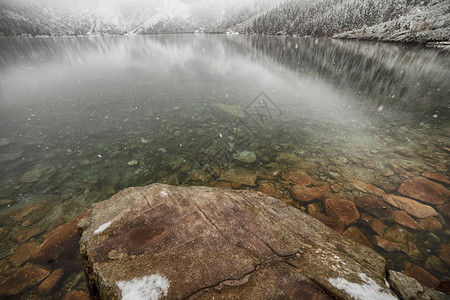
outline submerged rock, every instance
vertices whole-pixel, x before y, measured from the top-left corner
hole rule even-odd
[[[393,220],[393,209],[387,203],[380,200],[375,196],[370,195],[358,199],[354,202],[359,208],[376,217],[382,221],[389,221]]]
[[[353,224],[358,220],[359,220],[360,216],[359,212],[353,202],[336,198],[330,198],[324,201],[324,206],[326,211],[329,216],[335,217],[344,222],[346,226]]]
[[[409,180],[402,183],[398,190],[399,193],[405,196],[409,197],[434,205],[438,205],[442,204],[446,202],[450,199],[450,191],[440,185],[422,177],[417,177],[412,180]]]
[[[278,298],[299,299],[352,299],[352,293],[343,283],[360,287],[363,293],[375,292],[387,299],[396,299],[384,282],[385,262],[381,256],[369,248],[361,246],[338,234],[306,214],[262,193],[203,187],[177,187],[158,184],[123,190],[108,200],[93,205],[88,214],[79,224],[81,235],[80,248],[84,263],[84,269],[91,292],[97,292],[102,299],[118,299],[129,295],[131,290],[141,287],[144,291],[169,299],[274,299]],[[372,291],[364,289],[365,284],[370,285]]]
[[[419,266],[413,266],[404,272],[404,274],[415,279],[420,283],[425,286],[431,288],[435,288],[439,285],[440,281],[423,268]]]
[[[425,218],[438,215],[438,213],[430,206],[425,205],[418,202],[414,200],[404,197],[393,195],[387,194],[382,197],[385,201],[393,206],[403,210],[409,214],[418,218]]]
[[[373,194],[378,196],[382,196],[386,193],[383,190],[375,186],[356,179],[352,179],[348,180],[348,183],[356,189],[362,192]]]
[[[302,171],[298,170],[294,171],[292,171],[282,174],[282,179],[283,179],[291,183],[302,186],[309,186],[315,182],[313,178],[312,178],[306,173]]]
[[[425,228],[424,227],[415,221],[410,215],[403,211],[397,210],[393,212],[394,221],[397,223],[404,226],[409,227],[409,228],[418,230],[419,229],[423,230]]]
[[[238,152],[234,154],[233,153],[233,158],[241,162],[246,163],[251,163],[256,162],[257,158],[254,152],[250,151],[241,151],[243,152]]]
[[[226,181],[233,182],[249,186],[255,186],[256,184],[255,182],[257,178],[257,176],[253,173],[252,172],[242,168],[237,168],[239,169],[231,169],[221,175],[220,179]]]
[[[310,202],[326,198],[330,195],[330,186],[326,183],[320,186],[316,187],[308,187],[298,184],[293,186],[291,190],[292,196],[298,201],[307,203]]]
[[[23,291],[30,287],[34,286],[40,282],[48,276],[50,272],[43,268],[31,264],[27,264],[22,268],[18,271],[4,280],[0,282],[0,296],[11,295],[15,295],[19,294]]]
[[[86,212],[85,213],[77,217],[70,220],[66,223],[58,227],[48,234],[45,239],[43,243],[35,250],[31,256],[30,260],[34,262],[42,263],[46,263],[57,260],[58,257],[69,248],[76,242],[78,238],[77,229],[77,224],[78,222]]]

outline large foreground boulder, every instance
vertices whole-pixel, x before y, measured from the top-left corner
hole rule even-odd
[[[285,299],[396,299],[393,292],[385,284],[385,260],[373,250],[356,243],[302,212],[262,193],[203,187],[178,187],[156,184],[148,186],[123,190],[108,200],[93,205],[88,214],[79,224],[81,235],[80,246],[85,272],[91,292],[101,299]]]

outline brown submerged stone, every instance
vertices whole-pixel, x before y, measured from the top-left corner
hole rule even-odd
[[[391,241],[399,243],[406,243],[407,239],[407,233],[408,233],[405,228],[396,224],[396,225],[389,226],[385,231],[383,237]]]
[[[47,277],[51,273],[47,270],[37,266],[31,264],[27,264],[22,268],[12,275],[0,282],[0,296],[9,295],[16,295],[20,293],[26,289],[33,286],[37,284]]]
[[[442,204],[444,205],[437,206],[438,211],[447,218],[449,218],[450,220],[450,203],[446,203],[448,204]]]
[[[56,285],[62,277],[64,272],[62,268],[60,268],[55,270],[40,284],[38,288],[38,293],[42,295],[48,294],[49,293],[54,289]]]
[[[283,179],[290,182],[291,183],[297,184],[303,186],[308,186],[314,183],[316,181],[312,178],[306,173],[302,171],[298,170],[295,171],[292,171],[282,174],[282,179]]]
[[[432,288],[436,288],[439,284],[440,282],[441,281],[432,275],[427,271],[421,267],[419,266],[413,266],[404,272],[404,274],[415,279],[421,284],[427,287]]]
[[[40,244],[39,242],[31,242],[29,243],[23,244],[17,248],[14,252],[9,258],[10,262],[15,266],[17,267],[23,264],[28,260],[31,255]]]
[[[427,230],[429,230],[442,229],[443,225],[434,217],[427,217],[429,218],[420,219],[419,218],[418,223]]]
[[[416,230],[424,230],[424,227],[414,220],[410,215],[403,211],[397,210],[393,212],[394,221],[399,224],[410,228]]]
[[[413,179],[403,182],[399,188],[398,192],[403,195],[409,197],[431,204],[435,205],[439,205],[447,202],[450,198],[450,191],[442,186],[427,179],[422,177],[417,177]]]
[[[386,194],[382,197],[385,201],[393,206],[405,211],[405,212],[418,218],[425,218],[438,215],[437,212],[430,206],[422,204],[414,200],[404,197]]]
[[[352,201],[344,200],[337,198],[329,198],[324,201],[324,206],[326,211],[329,216],[335,217],[344,222],[346,226],[353,224],[361,217],[355,205]]]
[[[280,201],[261,193],[202,187],[178,187],[155,184],[145,187],[125,189],[108,200],[94,204],[86,217],[80,221],[79,228],[82,233],[80,249],[84,262],[84,269],[91,291],[98,291],[102,299],[118,299],[123,296],[117,282],[158,274],[168,279],[167,299],[277,299],[328,299],[332,298],[351,299],[350,295],[330,283],[329,279],[342,278],[350,282],[361,283],[361,272],[378,284],[382,292],[393,295],[384,282],[385,260],[370,248],[360,246],[297,209],[287,206]]]
[[[41,227],[29,227],[20,230],[12,236],[12,239],[18,243],[21,244],[27,241],[31,238],[44,232],[45,230],[45,228]]]
[[[253,173],[247,170],[242,168],[237,168],[239,169],[231,169],[221,175],[220,179],[234,183],[237,183],[249,186],[255,186],[256,184],[255,182],[257,178],[257,176]]]
[[[423,173],[423,176],[431,180],[440,182],[445,184],[450,185],[450,179],[442,174],[431,171],[428,170]]]
[[[40,203],[33,203],[29,205],[22,210],[15,216],[15,220],[18,221],[22,222],[22,226],[28,226],[41,219],[47,214],[49,207],[50,206],[46,203],[42,203],[38,202]]]
[[[64,300],[89,300],[90,298],[89,294],[87,292],[79,290],[72,290],[65,296]]]
[[[329,185],[325,183],[318,187],[307,187],[300,185],[294,185],[291,190],[292,196],[297,200],[301,202],[306,202],[306,203],[314,201],[320,200],[329,196],[330,194],[330,187]]]
[[[31,256],[30,260],[34,262],[42,263],[46,263],[50,261],[56,260],[63,251],[68,247],[77,241],[78,237],[77,226],[78,221],[85,215],[87,214],[87,211],[80,215],[70,220],[66,223],[58,227],[51,232],[47,235],[44,241],[36,250]]]
[[[377,219],[367,214],[363,213],[361,215],[360,222],[368,228],[369,228],[375,233],[381,236],[382,236],[386,228],[386,226],[384,223]]]
[[[375,196],[366,196],[356,200],[355,203],[360,209],[372,215],[385,222],[393,220],[393,211],[392,207],[385,202],[380,200]]]
[[[356,189],[363,192],[373,194],[378,196],[382,196],[386,193],[383,190],[375,186],[364,182],[357,179],[351,179],[347,181]]]
[[[260,183],[259,187],[259,191],[270,196],[275,197],[276,195],[276,189],[275,184],[269,181],[264,181]]]
[[[450,245],[444,245],[439,251],[439,258],[450,267]]]

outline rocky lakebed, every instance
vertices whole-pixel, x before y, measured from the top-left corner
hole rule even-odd
[[[178,106],[163,111],[167,116],[159,125],[176,119],[181,123],[154,127],[150,137],[131,131],[124,137],[107,141],[109,146],[89,144],[76,153],[65,150],[57,155],[43,151],[38,164],[21,160],[12,154],[2,151],[1,161],[17,169],[17,165],[29,166],[27,172],[19,172],[0,187],[2,209],[7,210],[0,218],[1,253],[0,276],[0,296],[13,297],[88,299],[85,274],[91,291],[107,299],[119,297],[120,282],[161,273],[171,283],[168,292],[162,288],[156,290],[173,298],[239,297],[253,292],[274,299],[283,295],[294,300],[302,295],[317,295],[318,299],[333,297],[351,299],[353,294],[340,287],[354,284],[374,286],[376,291],[386,296],[404,299],[416,294],[419,299],[444,299],[449,291],[450,249],[448,224],[450,216],[448,165],[450,150],[444,124],[398,125],[349,124],[347,131],[363,130],[365,143],[355,144],[348,140],[349,132],[335,131],[335,124],[292,119],[286,114],[280,119],[274,118],[259,132],[261,127],[246,123],[239,107],[216,104],[203,106],[193,118],[188,118]],[[35,195],[17,194],[24,188],[42,191]],[[144,186],[155,182],[168,184],[129,189],[116,193],[129,186]],[[79,224],[82,235],[79,254],[77,223],[84,218]],[[77,158],[75,165],[65,164],[74,154]],[[295,122],[301,122],[301,131],[293,132]],[[179,144],[186,144],[192,152],[181,151]],[[410,143],[426,136],[427,143]],[[3,150],[14,142],[3,140]],[[160,145],[158,139],[168,135],[172,135]],[[110,200],[96,204],[87,212],[92,204],[114,196]],[[101,167],[108,171],[96,173],[91,172]],[[400,291],[394,287],[398,276]],[[13,201],[16,196],[24,201]]]

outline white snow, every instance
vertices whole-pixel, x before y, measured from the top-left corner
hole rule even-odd
[[[94,232],[94,234],[98,234],[102,232],[108,228],[112,223],[110,220],[109,222],[107,222],[98,227]]]
[[[398,299],[389,293],[383,291],[383,288],[378,285],[374,280],[368,277],[365,273],[360,273],[359,276],[364,283],[365,284],[361,284],[350,282],[343,278],[327,279],[331,284],[338,289],[343,290],[351,297],[357,300],[364,300],[368,299],[375,300],[394,300]]]
[[[170,284],[167,278],[161,275],[157,274],[153,274],[153,275],[135,278],[130,281],[121,281],[117,282],[117,285],[120,289],[122,293],[122,300],[158,300],[162,296],[167,296],[168,291]]]
[[[162,197],[165,197],[169,194],[165,191],[161,191],[160,194]]]

